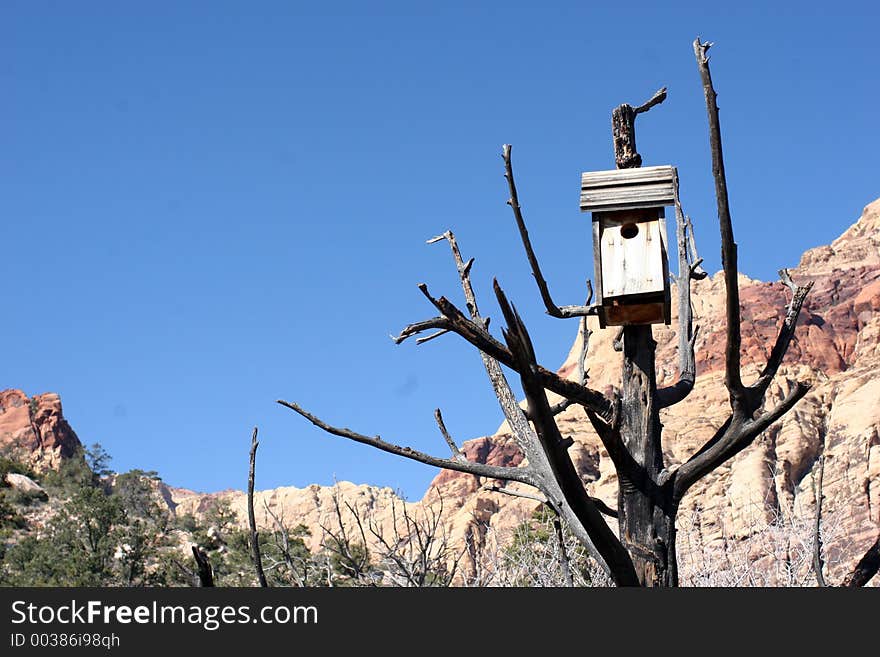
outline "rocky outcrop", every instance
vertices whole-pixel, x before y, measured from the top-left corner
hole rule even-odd
[[[10,453],[24,460],[37,469],[56,468],[62,459],[72,457],[82,446],[76,434],[63,416],[60,398],[56,393],[46,393],[30,397],[20,390],[10,389],[0,392],[0,450]]]
[[[7,473],[4,478],[4,483],[21,494],[28,497],[43,500],[47,500],[48,496],[45,490],[31,478],[25,475],[17,473]]]

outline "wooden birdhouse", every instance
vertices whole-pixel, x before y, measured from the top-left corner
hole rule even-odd
[[[670,291],[666,241],[665,206],[675,205],[678,172],[671,165],[582,173],[580,209],[592,213],[596,304],[601,327],[645,324],[670,323]]]

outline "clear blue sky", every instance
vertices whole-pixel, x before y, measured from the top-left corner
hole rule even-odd
[[[695,35],[713,41],[713,73],[719,95],[733,213],[743,272],[769,280],[780,266],[794,266],[802,250],[836,238],[880,192],[878,125],[880,47],[877,2],[804,3],[512,2],[6,2],[0,4],[0,269],[3,279],[0,386],[61,393],[66,414],[84,443],[102,442],[117,469],[156,469],[169,483],[205,491],[245,486],[250,429],[259,424],[262,438],[257,487],[332,482],[333,477],[400,488],[418,498],[436,471],[320,432],[273,400],[293,399],[332,422],[445,455],[431,412],[441,405],[452,433],[460,440],[494,431],[501,417],[476,354],[452,335],[419,348],[387,339],[407,323],[433,315],[415,284],[461,299],[447,248],[423,241],[451,227],[467,257],[476,256],[474,279],[486,313],[498,316],[489,285],[496,274],[522,312],[546,366],[560,365],[577,327],[543,315],[506,202],[499,147],[511,142],[526,220],[557,301],[578,304],[591,269],[588,217],[578,212],[579,172],[613,167],[609,111],[620,102],[639,103],[667,84],[669,100],[638,121],[638,144],[646,163],[678,165],[685,209],[694,216],[707,269],[718,269],[718,244],[704,105],[691,47]]]

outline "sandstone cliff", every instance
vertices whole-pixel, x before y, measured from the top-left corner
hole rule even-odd
[[[8,450],[38,469],[56,468],[62,459],[70,457],[78,451],[82,446],[77,436],[63,416],[60,398],[56,393],[41,394],[30,398],[20,390],[9,389],[0,392],[0,450]]]

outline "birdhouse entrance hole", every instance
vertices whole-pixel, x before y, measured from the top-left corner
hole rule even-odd
[[[622,226],[620,231],[621,235],[624,239],[631,239],[637,236],[639,231],[638,226],[634,223],[629,223]]]

